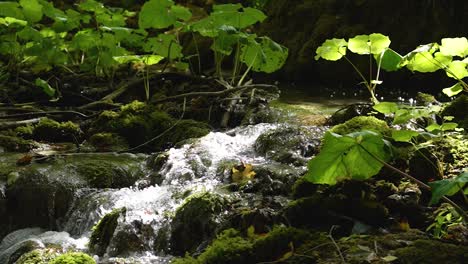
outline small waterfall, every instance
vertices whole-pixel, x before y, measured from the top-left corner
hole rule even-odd
[[[65,220],[59,226],[61,232],[44,231],[37,229],[27,229],[16,231],[5,238],[1,245],[5,252],[10,252],[24,240],[34,240],[40,245],[49,243],[55,239],[54,243],[58,243],[66,248],[72,246],[78,249],[84,249],[91,233],[92,227],[106,214],[117,208],[126,207],[125,217],[120,217],[114,235],[120,231],[131,232],[146,246],[139,252],[134,252],[133,256],[123,256],[135,260],[139,263],[167,263],[171,257],[159,257],[152,254],[155,235],[162,226],[170,221],[170,216],[183,201],[181,193],[213,190],[225,181],[223,173],[220,173],[219,168],[224,162],[249,163],[255,165],[268,163],[266,159],[255,152],[254,145],[255,141],[261,134],[276,128],[275,124],[260,124],[238,128],[225,132],[213,132],[191,143],[167,151],[167,160],[158,172],[163,181],[158,185],[152,185],[142,188],[136,185],[131,187],[118,189],[94,189],[84,188],[77,191],[75,200]],[[110,243],[105,256],[99,260],[104,263],[108,260],[113,260],[112,256],[120,256],[116,249],[116,242],[113,237]]]

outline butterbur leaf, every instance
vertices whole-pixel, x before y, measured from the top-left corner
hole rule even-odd
[[[462,79],[468,76],[468,72],[467,68],[468,64],[462,61],[452,61],[448,66],[446,69],[446,72],[447,76],[458,80]]]
[[[379,112],[384,114],[388,114],[395,113],[399,108],[397,104],[393,102],[382,102],[373,106],[373,108]]]
[[[451,97],[456,95],[463,91],[463,85],[461,83],[457,83],[451,87],[445,88],[441,91],[448,96]]]
[[[447,56],[441,53],[442,52],[437,52],[433,54],[429,51],[425,51],[423,52],[417,53],[408,61],[407,65],[408,69],[412,71],[425,72],[434,72],[440,69],[446,68],[448,64],[452,61],[452,56]]]
[[[358,35],[348,40],[348,49],[353,52],[359,54],[363,55],[368,54],[380,54],[386,50],[389,46],[391,42],[387,36],[378,33],[374,33],[369,35]]]
[[[468,170],[455,177],[450,179],[446,179],[438,181],[431,182],[429,183],[432,192],[432,196],[430,202],[431,205],[439,202],[440,199],[445,195],[451,196],[463,189],[465,185],[468,181]]]
[[[0,16],[7,17],[11,17],[22,20],[26,20],[24,17],[23,13],[19,7],[19,5],[17,2],[9,1],[3,1],[5,2],[0,2]]]
[[[143,48],[146,52],[152,52],[167,58],[172,59],[178,58],[182,57],[182,48],[176,39],[175,35],[159,34],[158,36],[153,38],[149,38],[144,45]]]
[[[393,130],[392,133],[392,137],[395,141],[400,142],[410,142],[413,137],[417,137],[419,134],[420,133],[415,131],[409,130]]]
[[[443,131],[447,131],[456,129],[458,126],[458,124],[453,122],[447,122],[443,123],[440,127],[441,130]]]
[[[243,47],[241,51],[240,60],[248,66],[252,68],[253,71],[270,73],[275,71],[281,68],[285,62],[287,58],[288,54],[288,49],[267,37],[258,38],[259,42],[255,40],[249,41],[247,45]]]
[[[50,97],[53,97],[55,94],[55,89],[50,86],[47,81],[46,81],[42,79],[38,78],[35,80],[35,84],[39,87],[43,89],[42,90]]]
[[[401,68],[401,63],[403,59],[403,57],[392,49],[388,48],[384,52],[374,55],[374,57],[377,62],[381,64],[381,68],[387,71],[395,71]]]
[[[22,10],[26,20],[32,23],[33,23],[37,22],[41,20],[43,15],[42,9],[42,5],[36,0],[20,0],[19,2],[22,8]]]
[[[334,61],[341,59],[345,54],[346,56],[346,51],[348,43],[343,39],[339,39],[333,38],[334,39],[329,39],[324,42],[321,46],[317,48],[316,53],[315,60],[322,58],[327,60]]]
[[[440,51],[442,53],[447,56],[456,56],[463,57],[468,56],[468,41],[466,37],[460,37],[458,38],[445,38],[441,40]]]
[[[173,1],[169,0],[150,0],[143,5],[141,10],[139,14],[139,24],[140,28],[152,28],[161,29],[166,28],[172,25],[176,20],[175,16],[168,12],[173,5]]]
[[[374,156],[384,161],[388,160],[389,155],[386,149],[386,143],[380,134],[370,131],[361,131],[343,136],[329,132],[325,134],[322,148],[319,154],[308,163],[308,172],[304,178],[314,183],[334,185],[339,181],[346,179],[357,179],[362,180],[367,179],[377,174],[383,166]]]

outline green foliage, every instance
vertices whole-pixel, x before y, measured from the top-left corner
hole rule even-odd
[[[433,43],[422,45],[418,47],[404,56],[389,48],[391,42],[388,37],[378,33],[374,33],[369,35],[359,35],[351,38],[347,41],[343,39],[327,39],[321,46],[317,48],[315,59],[317,60],[321,58],[327,60],[336,61],[344,57],[348,63],[352,65],[354,69],[360,76],[371,95],[371,98],[374,103],[379,103],[375,96],[375,87],[383,82],[379,78],[379,73],[381,68],[387,71],[395,71],[405,67],[412,71],[427,73],[428,72],[434,72],[441,69],[445,71],[448,77],[456,79],[458,83],[442,90],[447,96],[454,96],[463,91],[468,91],[468,85],[462,79],[468,76],[468,41],[466,37],[456,38],[445,38],[441,40],[441,44]],[[367,79],[362,73],[346,56],[347,50],[357,54],[373,56],[377,64],[377,68],[375,79],[372,79],[372,62],[370,66],[371,71],[370,75]]]
[[[440,239],[441,238],[448,234],[448,229],[453,226],[459,225],[459,224],[463,223],[463,219],[455,209],[451,206],[447,204],[442,204],[435,212],[435,218],[433,223],[427,227],[426,231],[432,231],[432,235],[436,238]]]
[[[343,136],[334,133],[328,132],[325,135],[322,148],[319,154],[308,163],[308,172],[305,177],[310,181],[316,183],[333,185],[342,180],[347,179],[356,179],[363,180],[371,177],[377,174],[384,165],[375,158],[385,161],[389,160],[389,152],[387,148],[387,144],[380,134],[371,131],[353,132]]]
[[[96,261],[90,256],[84,253],[78,252],[70,252],[59,256],[50,261],[50,264],[96,264]]]
[[[465,186],[468,181],[468,171],[465,171],[456,177],[448,179],[444,179],[439,181],[435,181],[428,184],[431,186],[432,191],[432,195],[431,199],[430,204],[438,203],[441,198],[445,195],[451,196],[461,191],[464,195],[468,195],[468,187],[465,188]]]
[[[248,33],[246,29],[251,26],[264,20],[266,16],[263,12],[257,9],[249,7],[244,7],[240,4],[224,4],[214,6],[213,11],[209,16],[191,24],[189,29],[213,40],[211,48],[214,53],[217,74],[221,79],[221,64],[225,56],[230,56],[235,49],[234,66],[232,80],[236,79],[239,69],[239,62],[242,62],[248,67],[239,81],[240,85],[246,75],[250,70],[269,73],[273,72],[282,67],[288,55],[288,51],[286,47],[280,45],[267,37],[258,37],[254,34]]]
[[[374,103],[378,103],[375,93],[376,86],[383,82],[379,80],[380,68],[391,71],[395,70],[401,60],[401,56],[389,48],[391,41],[388,37],[379,33],[373,33],[369,35],[358,35],[352,38],[347,41],[343,39],[330,39],[325,41],[321,46],[317,48],[316,53],[315,60],[322,58],[326,60],[336,61],[344,57],[348,63],[350,63],[354,69],[360,76],[364,84],[370,93],[372,102]],[[361,72],[346,56],[346,51],[347,49],[356,54],[373,56],[375,58],[377,65],[377,69],[375,79],[372,79],[372,70],[368,80]],[[368,66],[372,68],[372,64]]]

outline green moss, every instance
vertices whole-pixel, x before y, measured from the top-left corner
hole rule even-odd
[[[34,127],[35,126],[27,124],[29,125],[23,126],[18,127],[14,130],[17,135],[23,138],[28,139],[32,138],[34,131]]]
[[[228,229],[223,231],[205,250],[205,251],[196,258],[187,255],[187,257],[176,259],[171,263],[180,264],[198,263],[201,264],[217,264],[215,263],[231,264],[244,263],[244,264],[274,261],[279,259],[283,255],[291,250],[291,245],[299,246],[307,240],[316,240],[317,244],[324,243],[318,234],[313,234],[303,230],[289,227],[276,227],[267,234],[261,236],[253,234],[248,237],[243,237],[240,232],[234,229]]]
[[[468,247],[464,246],[459,246],[451,244],[445,243],[435,240],[416,240],[408,246],[395,250],[394,255],[398,257],[399,263],[405,264],[408,263],[430,264],[431,263],[443,263],[460,264],[465,263],[468,258]]]
[[[101,151],[119,151],[124,150],[129,148],[127,143],[125,139],[117,134],[113,133],[110,133],[104,132],[102,133],[97,133],[93,135],[89,138],[89,143],[97,149]]]
[[[89,245],[89,250],[97,255],[101,256],[105,253],[108,246],[116,228],[118,223],[118,219],[121,214],[125,214],[127,208],[118,208],[120,209],[115,209],[106,215],[93,227],[93,231],[90,238]]]
[[[23,138],[13,136],[5,135],[0,135],[0,147],[4,149],[5,151],[18,152],[27,152],[36,147],[37,147],[37,145],[34,141],[22,139]]]
[[[391,130],[385,121],[379,119],[371,116],[359,116],[351,119],[342,124],[337,125],[330,129],[331,132],[343,135],[348,134],[354,132],[365,130],[370,130],[379,133],[383,135],[390,136],[391,134]]]
[[[441,113],[442,116],[452,116],[454,117],[453,122],[457,122],[461,128],[468,129],[468,117],[467,113],[468,105],[468,96],[464,94],[462,94],[462,95],[458,97],[445,107]]]
[[[183,254],[187,251],[192,253],[201,242],[212,238],[217,228],[217,218],[222,211],[224,210],[226,202],[222,196],[208,192],[194,194],[187,198],[185,203],[178,208],[174,217],[172,224],[171,242],[173,251],[178,254]]]
[[[136,100],[128,104],[122,106],[121,109],[122,114],[135,114],[144,113],[147,109],[147,105],[144,103]]]
[[[46,264],[50,263],[51,260],[57,256],[57,255],[58,254],[51,250],[47,250],[38,249],[31,251],[21,256],[15,263],[18,264]]]
[[[58,122],[54,120],[46,118],[42,118],[38,124],[34,126],[33,138],[37,140],[42,140],[54,142],[67,141],[71,141],[75,142],[77,138],[79,138],[81,131],[78,125],[70,121],[64,122]]]
[[[66,253],[55,258],[49,263],[51,264],[96,264],[96,261],[90,256],[84,253],[78,252],[69,252],[71,253]]]
[[[135,175],[133,170],[137,171],[138,169],[137,165],[127,164],[124,163],[116,164],[116,161],[102,160],[87,160],[82,162],[76,167],[77,172],[83,176],[87,181],[91,187],[98,188],[120,188],[127,187],[133,184],[137,179],[136,177],[140,175]]]

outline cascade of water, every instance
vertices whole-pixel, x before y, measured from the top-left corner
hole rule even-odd
[[[48,232],[42,233],[35,229],[29,233],[25,231],[21,236],[21,240],[4,239],[9,246],[15,245],[19,246],[21,241],[35,239],[44,244],[53,241],[65,247],[73,245],[76,249],[84,248],[89,238],[92,228],[102,216],[116,208],[126,207],[125,217],[120,217],[116,231],[126,230],[143,225],[151,227],[151,234],[156,234],[158,230],[168,219],[167,215],[174,211],[183,201],[177,193],[182,193],[188,190],[194,192],[202,190],[211,190],[224,181],[217,172],[219,166],[223,161],[243,162],[258,164],[264,163],[266,159],[255,154],[254,144],[259,135],[278,126],[271,124],[260,124],[256,125],[238,128],[225,132],[212,132],[191,144],[187,144],[179,148],[172,148],[167,152],[168,156],[167,160],[159,172],[163,179],[161,184],[140,189],[136,186],[128,188],[116,189],[81,189],[77,191],[75,201],[71,208],[66,220],[60,225],[62,232]],[[139,263],[162,263],[167,262],[168,258],[154,256],[150,253],[153,241],[144,234],[138,234],[143,243],[149,244],[147,252],[139,252],[138,259]],[[112,240],[107,252],[112,251],[113,244]]]

